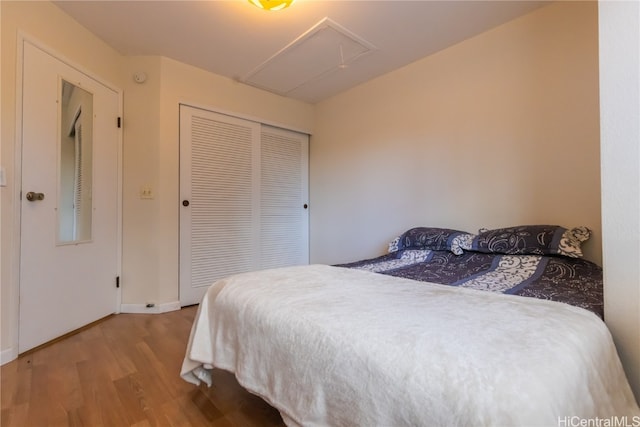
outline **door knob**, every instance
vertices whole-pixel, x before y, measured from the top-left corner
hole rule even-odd
[[[43,193],[32,192],[28,192],[26,195],[26,199],[31,202],[35,201],[39,201],[44,199],[44,197],[45,197]]]

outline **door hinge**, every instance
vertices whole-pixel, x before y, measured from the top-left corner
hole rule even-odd
[[[117,120],[117,127],[120,128],[121,128],[122,124],[122,120],[121,117],[118,117]]]
[[[120,286],[120,276],[116,276],[116,288],[119,288]]]

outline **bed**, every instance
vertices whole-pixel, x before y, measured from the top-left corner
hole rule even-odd
[[[523,226],[469,233],[453,230],[422,227],[411,229],[391,241],[388,255],[341,265],[315,265],[281,268],[241,274],[222,279],[211,286],[198,307],[180,375],[193,384],[211,384],[211,370],[217,368],[233,372],[241,385],[277,408],[288,426],[570,425],[577,420],[624,420],[640,423],[640,411],[634,399],[609,332],[601,317],[601,272],[596,265],[581,259],[580,245],[588,238],[588,230],[547,226]],[[585,282],[589,297],[580,297],[580,282]],[[568,282],[567,290],[549,291],[554,286],[561,288]]]

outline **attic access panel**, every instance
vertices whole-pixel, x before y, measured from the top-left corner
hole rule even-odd
[[[328,18],[324,18],[310,29],[245,76],[240,81],[269,91],[284,95],[302,86],[347,66],[360,57],[377,49],[373,45]]]

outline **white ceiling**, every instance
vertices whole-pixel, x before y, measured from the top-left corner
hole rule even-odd
[[[243,0],[177,1],[99,1],[87,0],[59,1],[55,4],[123,55],[160,55],[293,98],[312,103],[317,102],[378,76],[408,64],[531,11],[549,1],[500,0],[496,1],[435,1],[361,0],[353,1],[297,0],[289,9],[273,12],[261,10]],[[342,31],[371,49],[353,59],[344,60],[338,45],[328,47],[322,41],[314,51],[314,40],[300,47],[296,41],[309,41],[305,34],[325,18]],[[283,89],[282,81],[304,70],[306,74],[303,82]],[[335,63],[327,65],[316,58],[332,57],[327,51],[335,51]],[[262,75],[280,76],[271,88]],[[302,55],[279,55],[267,62],[290,44],[285,53],[306,52]],[[262,80],[251,79],[258,71]]]

